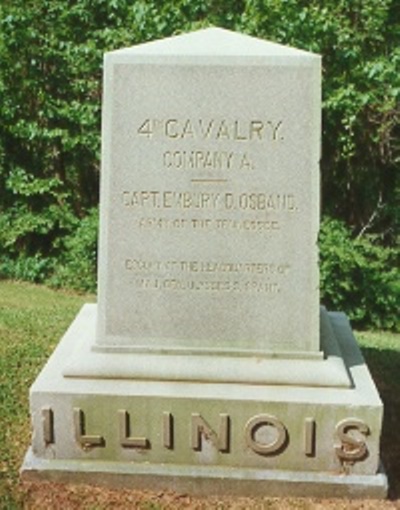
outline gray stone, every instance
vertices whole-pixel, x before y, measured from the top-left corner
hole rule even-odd
[[[85,305],[31,389],[31,412],[35,434],[23,467],[24,476],[29,479],[44,478],[67,482],[87,481],[109,485],[122,485],[137,488],[170,488],[202,494],[307,495],[384,497],[387,490],[386,476],[379,471],[379,440],[382,418],[382,404],[344,314],[330,313],[329,320],[344,356],[344,361],[352,381],[352,388],[335,388],[240,384],[99,379],[64,378],[62,371],[71,350],[80,348],[78,342],[85,343],[85,335],[95,335],[96,305]]]
[[[218,353],[218,356],[207,353],[187,354],[181,353],[121,352],[117,349],[105,352],[92,348],[95,343],[95,332],[90,336],[88,329],[85,335],[86,343],[76,347],[63,370],[63,375],[67,377],[94,377],[121,379],[131,378],[165,380],[171,381],[188,380],[211,382],[235,382],[247,384],[269,384],[332,387],[351,387],[352,383],[343,361],[342,352],[333,331],[325,309],[321,307],[320,331],[321,341],[324,358],[304,359],[292,352],[285,357],[233,356],[228,352]]]
[[[24,466],[24,478],[28,481],[49,480],[56,482],[82,483],[119,488],[139,487],[143,490],[154,491],[164,491],[166,487],[176,492],[201,496],[220,495],[259,497],[263,496],[278,497],[317,497],[332,498],[336,497],[382,499],[386,497],[388,487],[386,474],[380,471],[375,475],[349,475],[321,473],[312,473],[301,471],[273,471],[261,469],[247,470],[237,469],[228,473],[226,468],[205,466],[199,466],[195,469],[187,466],[173,466],[141,464],[132,469],[132,464],[128,462],[118,463],[117,470],[115,465],[105,461],[88,461],[84,463],[78,461],[48,460],[34,457],[30,449],[26,456]]]
[[[171,489],[199,494],[297,495],[386,497],[387,481],[378,459],[383,407],[345,315],[319,308],[317,239],[319,222],[320,56],[218,29],[210,29],[106,54],[105,65],[98,305],[84,306],[30,390],[33,439],[21,471],[25,478],[97,483],[138,488]]]
[[[163,41],[150,43],[106,54],[104,95],[99,293],[97,345],[104,349],[109,347],[142,351],[223,352],[252,355],[297,351],[305,355],[318,353],[320,348],[317,238],[319,218],[320,98],[320,56],[218,29],[209,29]]]

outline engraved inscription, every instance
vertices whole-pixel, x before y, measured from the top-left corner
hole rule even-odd
[[[196,273],[235,273],[258,274],[277,274],[286,275],[290,269],[290,264],[286,263],[260,262],[221,262],[193,260],[155,260],[133,259],[126,259],[125,264],[125,268],[134,271],[151,271],[164,269],[167,271],[180,271]]]
[[[137,225],[140,229],[153,230],[178,230],[186,229],[202,231],[221,231],[226,230],[242,232],[259,233],[269,233],[280,230],[280,222],[276,220],[243,220],[203,218],[192,218],[188,219],[178,218],[152,217],[140,217],[137,221]]]
[[[255,120],[233,119],[191,119],[169,118],[163,119],[145,118],[138,126],[136,133],[141,139],[158,143],[164,139],[172,144],[171,149],[162,151],[160,164],[166,170],[181,170],[218,171],[222,172],[231,170],[250,171],[256,169],[256,164],[248,152],[211,149],[200,145],[187,151],[187,144],[183,147],[175,145],[186,141],[195,142],[219,142],[220,145],[229,142],[255,142],[278,143],[284,141],[283,130],[283,120],[259,119]],[[214,180],[196,179],[191,182],[227,182],[224,180]]]
[[[199,192],[149,191],[125,191],[121,193],[123,206],[133,213],[140,212],[140,214],[132,214],[132,227],[142,230],[170,230],[189,229],[193,231],[214,232],[231,231],[270,235],[281,230],[283,222],[281,214],[295,214],[300,210],[294,194],[254,193],[238,193],[228,192],[224,193],[203,191]],[[210,218],[188,216],[186,212],[203,212],[210,211]],[[243,211],[247,216],[239,219],[231,217],[230,212]],[[168,216],[153,215],[156,211],[168,213]],[[179,215],[175,217],[170,216],[169,211],[177,211]],[[222,213],[217,215],[216,211]]]
[[[103,190],[106,201],[103,209],[102,246],[108,248],[100,253],[102,299],[97,341],[99,345],[136,349],[147,337],[149,349],[192,348],[206,351],[216,342],[226,349],[244,350],[309,351],[318,350],[317,262],[316,245],[318,218],[314,212],[318,199],[316,171],[318,156],[314,142],[315,108],[307,108],[300,118],[296,113],[295,104],[273,100],[270,89],[252,88],[255,102],[238,101],[248,89],[244,69],[234,71],[242,74],[244,89],[234,86],[228,76],[215,74],[210,101],[202,103],[191,73],[189,90],[157,91],[157,100],[150,105],[143,94],[140,101],[124,101],[124,84],[131,83],[134,91],[144,78],[140,72],[125,76],[125,67],[118,68],[122,72],[118,86],[119,95],[113,98],[113,114],[106,120],[120,132],[117,138],[106,131]],[[203,265],[207,263],[270,263],[285,270],[260,272],[194,269],[197,261]],[[296,321],[283,322],[279,319],[294,303],[306,312],[297,314]],[[139,270],[136,261],[157,262],[161,264]],[[216,82],[228,93],[224,99],[214,94]],[[303,134],[314,135],[312,149],[303,141]],[[207,78],[202,93],[211,86]],[[190,263],[190,269],[184,268],[184,261]]]
[[[168,151],[164,152],[162,157],[163,167],[167,169],[188,170],[205,170],[214,171],[237,170],[251,170],[256,167],[246,152],[211,151],[197,149],[192,151],[178,150]],[[207,182],[203,180],[197,179],[191,182]]]
[[[140,124],[137,129],[137,134],[149,139],[158,138],[166,138],[172,140],[183,140],[188,139],[229,141],[229,140],[242,142],[249,141],[276,141],[283,140],[282,129],[283,120],[256,119],[252,120],[204,119],[192,119],[188,118],[184,119],[172,118],[162,119],[146,118]]]
[[[234,152],[218,151],[205,151],[197,150],[195,151],[166,151],[163,155],[163,166],[166,168],[172,168],[186,170],[186,169],[229,170],[233,168]]]
[[[225,262],[190,260],[148,260],[132,258],[126,258],[124,264],[125,270],[135,276],[130,281],[135,287],[145,290],[186,291],[242,292],[275,294],[281,292],[282,286],[291,268],[290,264],[286,263],[260,262]]]
[[[224,193],[200,191],[177,191],[167,190],[163,191],[155,190],[125,190],[121,192],[123,206],[131,208],[132,210],[143,209],[149,209],[204,210],[208,209],[213,210],[230,211],[234,210],[249,211],[286,212],[292,213],[298,211],[298,207],[295,195],[290,193],[286,194],[259,192],[248,192],[238,193],[228,192]]]

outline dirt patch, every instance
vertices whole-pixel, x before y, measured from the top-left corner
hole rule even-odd
[[[103,510],[107,509],[120,510],[132,509],[149,510],[185,509],[202,510],[209,509],[228,510],[246,510],[250,509],[263,510],[281,510],[285,509],[306,510],[311,509],[320,510],[324,509],[339,510],[349,509],[378,510],[400,509],[400,501],[353,500],[345,499],[284,498],[250,498],[214,497],[198,498],[168,491],[156,492],[125,490],[114,490],[84,485],[67,485],[45,482],[40,483],[24,482],[21,487],[24,493],[24,510]]]

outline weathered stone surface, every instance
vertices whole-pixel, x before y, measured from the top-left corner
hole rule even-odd
[[[320,326],[321,346],[324,356],[316,356],[310,359],[301,357],[298,353],[287,353],[284,357],[270,356],[233,356],[228,352],[219,352],[218,356],[201,353],[192,354],[182,353],[122,352],[118,349],[105,352],[99,349],[93,350],[95,339],[95,332],[90,328],[86,329],[85,342],[76,347],[63,370],[63,375],[67,377],[83,377],[117,379],[137,379],[179,381],[225,382],[249,384],[289,385],[319,387],[352,387],[352,381],[344,364],[341,350],[331,325],[327,311],[322,306],[321,311]],[[86,313],[94,313],[94,309],[87,308]]]
[[[317,241],[319,217],[318,170],[320,135],[320,57],[219,29],[208,30],[110,53],[105,61],[99,284],[99,304],[84,306],[32,387],[30,401],[34,436],[22,470],[25,477],[186,491],[199,494],[319,495],[384,497],[387,491],[386,477],[379,469],[379,443],[382,425],[382,404],[344,314],[319,311]]]
[[[227,474],[226,468],[205,466],[197,466],[195,470],[187,466],[174,466],[138,464],[133,471],[131,462],[113,463],[105,461],[74,461],[56,460],[50,461],[35,457],[29,449],[24,462],[23,478],[28,481],[49,480],[55,482],[82,483],[119,488],[138,489],[152,491],[164,491],[166,487],[179,493],[204,496],[215,495],[231,495],[255,497],[260,496],[285,497],[319,497],[330,498],[334,497],[384,499],[387,494],[387,479],[385,473],[380,471],[375,475],[350,475],[285,471],[260,469],[246,470],[235,469]]]
[[[225,352],[241,354],[293,352],[316,353],[320,350],[317,245],[319,209],[320,91],[320,56],[218,29],[207,30],[106,54],[103,130],[99,304],[97,344],[102,347],[119,346],[142,351]]]
[[[344,356],[344,360],[353,382],[353,388],[313,388],[290,386],[260,386],[240,384],[215,384],[146,381],[66,378],[61,375],[69,353],[88,333],[94,335],[96,305],[86,305],[69,330],[31,389],[31,411],[35,433],[30,454],[23,469],[27,476],[36,477],[46,476],[63,481],[80,479],[73,473],[97,473],[104,483],[123,483],[124,476],[131,475],[131,487],[147,487],[153,474],[157,485],[184,490],[190,484],[197,493],[236,493],[234,481],[242,478],[241,486],[245,493],[252,487],[256,494],[351,495],[374,497],[384,497],[386,489],[386,477],[378,473],[382,405],[344,314],[328,314]],[[196,488],[197,478],[203,480]]]

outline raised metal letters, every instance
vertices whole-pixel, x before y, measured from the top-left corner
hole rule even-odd
[[[348,418],[339,422],[336,427],[336,435],[340,442],[340,444],[335,446],[336,455],[342,460],[353,461],[362,460],[368,455],[368,450],[365,442],[363,439],[359,439],[350,434],[351,430],[356,431],[357,436],[361,434],[365,436],[370,435],[370,430],[367,424],[361,420],[354,418]]]
[[[96,447],[105,447],[105,439],[100,435],[89,435],[85,434],[85,416],[83,411],[79,408],[74,408],[73,410],[75,438],[78,443],[82,448],[86,449]]]
[[[269,455],[278,453],[286,444],[288,439],[288,435],[286,427],[276,417],[266,414],[261,414],[253,417],[248,421],[245,427],[245,439],[248,446],[255,452],[262,455]],[[256,434],[260,427],[271,426],[275,428],[277,434],[276,439],[268,443],[260,443],[255,437]]]
[[[173,418],[172,414],[168,412],[164,412],[163,415],[163,428],[162,432],[163,442],[163,446],[168,449],[173,449],[173,442],[174,444],[173,438]]]
[[[275,416],[267,414],[259,414],[251,417],[246,423],[241,440],[255,453],[261,455],[279,455],[285,450],[289,443],[289,435],[286,426]],[[364,421],[356,418],[348,418],[339,422],[335,428],[335,437],[337,441],[334,445],[334,452],[340,460],[351,463],[364,460],[368,455],[368,450],[365,438],[370,434],[370,429]],[[188,431],[189,445],[192,450],[199,452],[203,450],[203,441],[207,441],[217,450],[224,453],[229,453],[232,447],[231,442],[231,417],[225,413],[220,413],[217,432],[200,413],[192,413],[190,417],[190,425]],[[119,442],[123,448],[152,449],[152,444],[148,438],[131,436],[130,415],[125,409],[118,410]],[[85,449],[96,447],[105,447],[105,438],[100,435],[89,435],[85,433],[85,415],[81,408],[73,408],[75,438],[79,445]],[[317,453],[316,437],[317,425],[315,418],[306,416],[303,423],[303,442],[294,446],[308,457],[316,457]],[[161,434],[157,434],[159,446],[174,451],[174,417],[171,412],[165,411],[161,415]],[[54,415],[51,408],[42,408],[43,437],[46,444],[51,444],[55,442],[54,433]],[[234,445],[235,448],[242,448],[243,443]]]
[[[125,410],[118,410],[119,421],[120,441],[121,446],[126,447],[136,448],[140,448],[144,449],[150,447],[150,444],[147,438],[143,437],[130,437],[130,420],[129,413]]]
[[[55,442],[54,435],[54,414],[51,408],[42,408],[41,412],[42,416],[43,432],[43,439],[46,445],[51,444]]]
[[[305,418],[304,441],[304,451],[306,456],[315,456],[315,442],[316,424],[314,418]]]
[[[202,444],[202,437],[208,440],[221,452],[227,452],[229,449],[229,416],[226,414],[219,414],[219,434],[217,435],[216,433],[199,413],[192,413],[191,418],[191,448],[194,450],[201,450]]]

